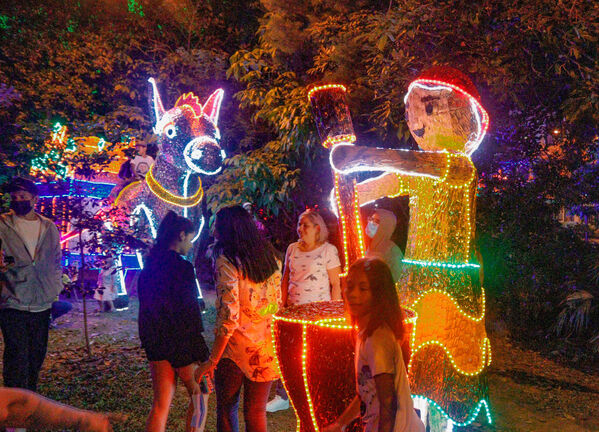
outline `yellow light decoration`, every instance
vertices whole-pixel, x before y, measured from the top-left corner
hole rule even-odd
[[[445,292],[437,289],[433,289],[421,295],[415,303],[415,310],[419,317],[413,327],[411,337],[412,356],[425,347],[432,345],[438,345],[444,350],[454,368],[461,374],[471,376],[478,375],[484,368],[490,364],[490,347],[484,325],[484,291],[482,297],[482,313],[479,317],[472,316],[461,309],[456,300]],[[456,339],[454,335],[439,331],[447,321],[452,323],[452,329],[460,329],[460,337]],[[472,345],[480,347],[478,353],[472,349]]]
[[[349,144],[354,143],[356,140],[356,136],[352,134],[347,134],[343,135],[337,136],[327,138],[323,143],[322,145],[327,149],[332,147],[338,144],[344,143]]]
[[[343,243],[344,261],[344,269],[343,274],[341,274],[342,277],[347,275],[348,270],[349,266],[349,260],[347,238],[347,231],[346,220],[341,203],[339,193],[339,174],[335,173],[335,187],[334,187],[337,206],[339,213],[339,217],[341,221],[341,226]]]
[[[200,203],[203,197],[203,190],[200,179],[198,178],[199,185],[198,189],[194,195],[187,197],[177,195],[170,192],[157,182],[153,174],[153,165],[146,175],[145,181],[150,191],[158,198],[170,204],[181,207],[193,207]]]
[[[309,384],[307,373],[306,359],[307,355],[307,345],[306,328],[306,324],[302,324],[302,373],[306,394],[310,415],[314,429],[318,432],[319,430],[314,410]]]
[[[56,131],[53,131],[52,134],[51,143],[55,145],[56,146],[63,146],[66,141],[67,137],[67,127],[64,125],[60,125],[58,122],[55,126]]]
[[[338,84],[325,84],[327,85],[322,85],[314,87],[308,92],[308,100],[310,100],[313,94],[320,91],[334,89],[339,89],[343,91],[344,92],[346,92],[346,88],[344,85]]]
[[[442,348],[447,355],[451,364],[456,371],[463,375],[470,376],[477,376],[483,371],[486,366],[490,365],[488,359],[491,353],[487,351],[489,340],[485,338],[480,348],[482,354],[481,356],[482,360],[481,365],[470,371],[465,370],[460,368],[454,357],[446,346],[441,341],[435,340],[425,342],[419,345],[413,346],[412,356],[415,357],[418,352],[427,347],[434,345]],[[408,369],[408,373],[411,374],[411,368],[409,364]]]
[[[120,191],[115,200],[113,204],[113,206],[118,206],[118,205],[122,199],[126,196],[133,190],[141,186],[141,181],[137,180],[132,182],[126,186]]]
[[[355,179],[353,180],[354,194],[354,207],[355,217],[357,228],[357,235],[359,242],[360,252],[360,256],[364,258],[365,252],[364,237],[364,233],[362,227],[360,209],[359,201],[359,197],[356,191],[356,187],[357,183]]]

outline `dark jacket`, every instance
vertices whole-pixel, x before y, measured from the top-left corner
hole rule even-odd
[[[15,229],[15,214],[11,212],[0,215],[0,237],[5,258],[12,257],[15,262],[3,276],[4,281],[0,298],[0,309],[8,308],[32,312],[40,312],[49,309],[56,297],[63,290],[62,277],[60,238],[58,230],[52,221],[40,215],[36,215],[41,219],[41,228],[34,261],[23,240]]]
[[[153,251],[148,258],[138,280],[138,293],[140,306],[138,323],[140,339],[144,348],[164,353],[167,358],[177,349],[184,345],[204,344],[202,336],[203,328],[194,268],[192,264],[173,251]]]

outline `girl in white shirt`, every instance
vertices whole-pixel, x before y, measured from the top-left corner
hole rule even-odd
[[[403,352],[401,343],[407,336],[404,329],[402,313],[390,270],[384,262],[375,258],[362,258],[353,263],[349,270],[344,294],[346,305],[353,323],[358,329],[355,354],[356,386],[358,394],[338,419],[323,430],[323,432],[339,432],[360,414],[364,427],[364,432],[424,432],[425,428],[413,407],[404,358],[408,358],[408,352]]]

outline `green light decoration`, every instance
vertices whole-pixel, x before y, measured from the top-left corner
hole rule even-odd
[[[421,400],[426,402],[433,406],[438,410],[439,410],[444,417],[452,421],[454,426],[460,427],[464,427],[469,425],[473,423],[477,418],[479,413],[484,406],[487,419],[489,424],[493,424],[492,418],[488,404],[487,399],[481,399],[478,403],[476,407],[468,418],[463,422],[457,422],[451,419],[444,409],[433,400],[426,397],[417,395],[413,395],[412,398],[414,400]]]
[[[68,138],[66,146],[64,151],[73,152],[77,151],[78,146],[74,139],[73,138]]]
[[[454,269],[475,268],[480,268],[480,265],[472,263],[465,263],[457,264],[431,261],[417,260],[408,259],[404,259],[401,261],[405,264],[417,265],[421,266],[430,267],[450,268]]]
[[[67,166],[61,163],[59,163],[58,162],[57,167],[55,170],[57,177],[62,178],[66,176],[67,172]]]
[[[11,26],[8,23],[10,18],[8,16],[4,15],[0,15],[0,29],[7,29]]]
[[[142,17],[144,17],[145,16],[142,5],[135,0],[128,0],[128,11],[132,13],[135,13]]]

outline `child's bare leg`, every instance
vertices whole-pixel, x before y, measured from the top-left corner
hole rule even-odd
[[[195,393],[200,393],[200,388],[198,382],[195,381],[194,376],[195,369],[197,368],[197,364],[193,363],[193,364],[180,368],[177,368],[176,371],[181,380],[184,384],[186,388],[190,398],[186,418],[186,424],[185,431],[190,432],[191,428],[190,427],[194,409],[193,405],[192,396]]]

